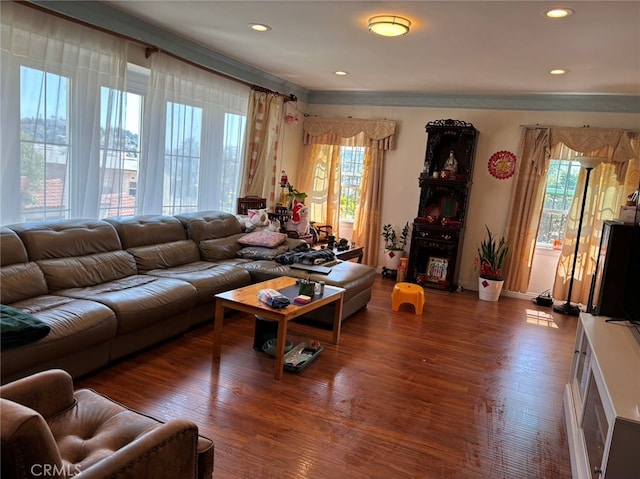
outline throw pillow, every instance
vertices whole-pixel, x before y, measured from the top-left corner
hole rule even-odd
[[[260,246],[270,248],[274,248],[284,243],[287,238],[287,234],[269,231],[260,231],[247,234],[238,239],[238,243],[248,246]]]
[[[273,260],[278,256],[284,253],[288,250],[288,246],[285,244],[283,244],[274,248],[268,248],[260,246],[248,246],[238,251],[237,256],[241,258],[259,260]]]

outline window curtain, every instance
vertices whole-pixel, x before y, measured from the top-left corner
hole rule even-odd
[[[248,143],[244,159],[244,171],[241,189],[243,196],[256,196],[267,199],[268,203],[275,203],[277,157],[280,149],[280,132],[282,123],[284,99],[280,94],[253,89],[250,94],[246,136]]]
[[[156,53],[151,57],[149,85],[145,103],[143,127],[142,156],[140,168],[140,214],[174,214],[204,210],[235,211],[235,200],[239,191],[249,88],[237,82],[220,77],[161,53]]]
[[[591,283],[599,250],[603,221],[616,219],[619,215],[620,206],[624,205],[628,196],[639,187],[640,167],[640,157],[636,152],[634,158],[624,163],[604,162],[592,170],[590,176],[581,232],[577,230],[579,222],[586,177],[586,170],[581,168],[577,186],[569,212],[563,245],[557,268],[552,294],[554,298],[567,299],[571,277],[571,271],[574,260],[577,235],[581,234],[573,284],[572,297],[568,300],[576,303],[587,304]],[[603,147],[588,156],[607,157],[607,148]],[[552,151],[552,159],[561,156],[554,154],[554,150],[569,149],[564,143],[559,143]]]
[[[511,197],[506,234],[511,250],[505,266],[505,288],[512,291],[527,292],[543,204],[550,157],[567,155],[563,147],[588,156],[602,156],[608,159],[598,167],[610,171],[610,179],[624,189],[631,183],[634,169],[629,160],[638,161],[638,155],[632,148],[629,133],[623,130],[588,128],[558,128],[523,127],[518,152],[519,161],[517,167],[515,182]],[[563,249],[571,250],[571,242],[575,250],[575,232],[573,241],[565,240]],[[590,226],[583,220],[583,231],[596,231],[593,221]],[[583,262],[582,267],[579,263],[576,269],[576,277],[581,277],[587,273],[577,269],[587,267]],[[607,204],[618,201],[612,198],[621,198],[625,193],[616,193]],[[617,215],[620,204],[608,207]],[[578,190],[575,197],[582,199],[582,190]],[[584,185],[584,176],[581,176],[580,183]],[[558,300],[563,298],[553,293]]]
[[[97,217],[104,211],[103,205],[113,193],[121,191],[121,176],[114,171],[119,167],[118,159],[113,156],[110,148],[123,143],[122,117],[125,98],[127,43],[123,40],[12,2],[2,2],[1,37],[0,91],[2,132],[0,136],[1,166],[1,191],[0,224],[31,219]]]
[[[384,156],[385,150],[394,149],[395,121],[385,120],[372,120],[345,118],[321,118],[314,117],[305,119],[303,126],[304,136],[303,161],[301,173],[301,182],[299,190],[307,193],[311,219],[319,223],[332,224],[334,233],[339,237],[340,183],[340,146],[365,146],[365,152],[358,204],[356,208],[352,240],[364,247],[363,263],[373,265],[377,264],[380,221],[381,198]]]

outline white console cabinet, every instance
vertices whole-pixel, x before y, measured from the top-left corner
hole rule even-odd
[[[626,322],[605,322],[607,318],[581,313],[579,320],[569,382],[566,387],[564,400],[565,414],[572,469],[574,479],[640,479],[640,332]]]

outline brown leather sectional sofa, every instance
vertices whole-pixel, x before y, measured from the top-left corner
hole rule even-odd
[[[214,294],[278,276],[311,277],[346,289],[343,310],[343,319],[365,306],[370,299],[375,270],[371,267],[351,262],[337,262],[328,275],[312,274],[267,260],[253,260],[236,257],[242,247],[237,240],[244,235],[238,218],[228,213],[211,211],[172,216],[154,215],[87,220],[68,220],[18,224],[0,228],[0,299],[3,304],[26,312],[48,324],[51,330],[46,337],[36,342],[0,351],[1,383],[7,382],[45,369],[60,368],[77,377],[106,365],[110,362],[177,335],[196,325],[214,319]],[[313,319],[330,323],[331,313],[320,308]],[[292,248],[300,240],[287,240]]]

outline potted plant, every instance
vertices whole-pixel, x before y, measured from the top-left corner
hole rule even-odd
[[[502,236],[499,240],[491,232],[489,228],[485,225],[487,235],[478,248],[478,259],[480,264],[479,285],[479,295],[480,299],[488,301],[498,301],[504,281],[502,275],[502,268],[506,259],[509,249],[506,239]]]
[[[292,205],[293,199],[297,199],[298,201],[303,203],[308,195],[305,193],[300,191],[295,188],[290,183],[286,183],[286,187],[288,191],[286,195],[288,202],[288,208],[291,209]]]
[[[385,267],[390,270],[397,270],[399,266],[401,257],[404,257],[409,231],[408,221],[401,231],[399,236],[391,224],[387,224],[383,225],[383,230],[382,235],[385,241],[384,247],[385,261]]]

